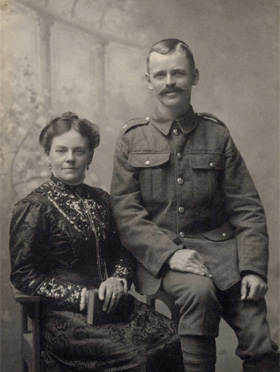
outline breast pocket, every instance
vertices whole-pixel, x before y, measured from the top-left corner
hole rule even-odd
[[[143,153],[130,153],[129,156],[128,162],[131,167],[137,168],[139,176],[141,191],[141,193],[143,200],[146,204],[163,203],[167,203],[170,195],[170,177],[169,173],[170,163],[170,152],[158,153],[150,153],[147,152]]]
[[[217,193],[220,194],[220,186],[223,174],[224,168],[225,159],[224,154],[214,153],[200,153],[196,154],[189,154],[190,163],[192,171],[192,176],[195,193],[196,197],[203,201],[210,201],[217,197]]]

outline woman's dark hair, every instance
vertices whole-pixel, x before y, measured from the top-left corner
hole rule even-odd
[[[149,72],[149,63],[150,55],[152,52],[156,52],[164,55],[169,54],[174,52],[178,49],[185,53],[186,57],[189,61],[191,65],[192,68],[195,69],[195,63],[193,54],[191,49],[184,41],[177,39],[164,39],[154,44],[151,48],[148,54],[147,59],[147,72]]]
[[[81,136],[87,138],[90,152],[92,151],[98,146],[100,142],[100,138],[99,129],[97,125],[92,123],[86,119],[81,119],[74,113],[70,112],[66,112],[61,116],[53,118],[43,129],[40,134],[39,138],[39,142],[42,146],[47,154],[49,154],[53,138],[73,129],[77,131]]]

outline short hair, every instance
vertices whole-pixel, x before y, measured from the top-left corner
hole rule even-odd
[[[51,147],[53,138],[73,129],[77,131],[80,135],[88,140],[88,145],[91,152],[99,145],[100,141],[99,127],[86,119],[81,119],[74,113],[70,112],[66,112],[59,116],[52,118],[48,124],[44,127],[40,134],[39,138],[39,142],[42,146],[47,154],[49,154]]]
[[[185,42],[178,39],[164,39],[154,44],[151,48],[148,54],[147,59],[147,72],[149,72],[149,65],[150,55],[152,52],[156,52],[164,55],[169,54],[170,54],[176,51],[177,49],[182,51],[186,56],[190,63],[192,68],[195,69],[195,63],[193,53],[191,49]]]

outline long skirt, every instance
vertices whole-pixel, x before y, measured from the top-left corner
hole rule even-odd
[[[49,309],[43,312],[41,319],[41,343],[43,351],[41,364],[43,372],[119,372],[123,371],[140,372],[183,372],[183,365],[179,339],[176,325],[169,319],[135,299],[134,306],[128,322],[99,325],[91,325],[87,323],[87,319],[84,314],[67,311]]]

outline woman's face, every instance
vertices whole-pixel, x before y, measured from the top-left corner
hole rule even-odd
[[[50,150],[48,157],[54,173],[58,178],[66,183],[75,184],[83,181],[86,167],[92,162],[93,152],[90,152],[87,139],[79,134],[76,130],[72,129],[64,133],[53,138]]]

